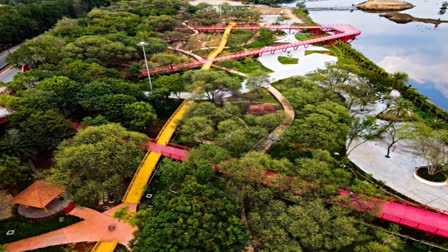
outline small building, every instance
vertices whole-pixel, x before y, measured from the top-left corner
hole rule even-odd
[[[19,204],[18,209],[18,213],[23,216],[29,218],[38,219],[48,217],[57,213],[61,211],[70,204],[70,201],[64,199],[63,195],[64,191],[63,187],[58,185],[50,184],[44,181],[36,181],[31,185],[12,199],[13,203]]]
[[[248,109],[248,113],[254,115],[263,115],[269,113],[274,113],[276,110],[273,104],[268,103],[266,104],[262,104],[250,105]]]

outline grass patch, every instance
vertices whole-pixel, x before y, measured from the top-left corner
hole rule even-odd
[[[428,169],[425,167],[419,167],[417,170],[417,175],[426,180],[434,182],[443,182],[447,180],[447,177],[445,173],[441,172],[439,172],[433,175],[431,175],[428,173]]]
[[[299,32],[295,34],[295,38],[300,41],[303,40],[310,39],[312,36],[312,34],[306,33],[301,33]]]
[[[278,61],[283,64],[297,64],[299,60],[298,58],[294,58],[285,56],[278,56]]]
[[[231,47],[231,48],[241,46],[245,44],[248,40],[252,38],[255,33],[253,31],[247,30],[235,30],[230,34],[228,40],[227,45]]]
[[[315,54],[319,54],[334,55],[333,52],[326,50],[305,50],[305,56],[308,55]]]
[[[240,59],[237,61],[241,63],[236,68],[236,70],[241,72],[249,74],[255,71],[259,71],[265,73],[269,73],[273,72],[269,69],[265,67],[254,57],[245,57],[247,58]]]
[[[58,214],[54,216],[49,219],[38,221],[32,221],[20,216],[16,213],[13,217],[0,221],[0,244],[4,244],[45,233],[51,231],[73,224],[80,221],[80,218],[62,213]],[[8,230],[15,230],[14,235],[7,236],[6,234]],[[59,217],[64,217],[61,223]]]
[[[387,112],[382,112],[377,115],[377,118],[380,119],[387,121],[393,121],[406,122],[410,122],[417,121],[418,119],[415,115],[414,113],[411,113],[397,117],[397,116],[394,111],[385,111]]]

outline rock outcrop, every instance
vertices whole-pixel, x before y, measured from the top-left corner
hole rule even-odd
[[[448,23],[448,20],[433,19],[425,18],[418,18],[408,14],[402,13],[394,12],[392,13],[382,14],[379,16],[385,17],[394,22],[398,23],[403,24],[411,22],[417,22],[430,23],[436,25],[436,26],[442,23]]]
[[[415,6],[411,4],[406,2],[395,0],[370,0],[358,4],[355,6],[359,9],[367,11],[399,11],[409,9],[414,7]]]

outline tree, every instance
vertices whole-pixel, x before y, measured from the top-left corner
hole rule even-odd
[[[327,150],[331,152],[340,152],[345,147],[346,137],[349,132],[351,119],[349,112],[345,107],[334,102],[327,101],[316,105],[307,104],[302,112],[304,115],[297,119],[286,133],[286,137],[291,141],[299,143],[302,147]]]
[[[21,164],[20,159],[16,157],[5,155],[3,153],[0,156],[0,177],[2,178],[0,184],[9,188],[13,187],[30,179],[29,173],[29,169]]]
[[[75,201],[81,205],[90,206],[96,206],[98,200],[104,198],[105,195],[110,195],[118,199],[122,197],[127,187],[129,182],[140,163],[144,155],[143,144],[148,140],[146,136],[140,133],[128,131],[120,125],[114,124],[108,124],[99,126],[91,126],[87,128],[79,130],[77,134],[72,139],[65,141],[59,145],[55,155],[55,167],[51,169],[48,175],[48,179],[52,182],[63,185],[71,192]]]
[[[187,142],[196,142],[203,143],[207,140],[211,140],[215,134],[215,130],[213,126],[213,122],[206,118],[197,116],[195,117],[185,118],[182,123],[179,131],[181,135],[181,140]]]
[[[149,208],[137,214],[139,229],[135,232],[136,241],[133,250],[137,252],[142,251],[184,251],[188,250],[201,251],[241,251],[247,242],[248,237],[239,217],[239,211],[237,202],[223,192],[213,188],[198,183],[194,177],[188,176],[177,194],[167,193],[161,194],[155,197],[154,202],[154,208]]]
[[[265,45],[269,45],[274,43],[275,39],[274,33],[271,29],[265,28],[261,28],[258,30],[258,34],[259,34],[257,39],[258,41],[262,41],[264,44]]]
[[[352,124],[347,138],[348,140],[346,147],[346,154],[348,155],[356,148],[362,144],[368,141],[376,140],[382,138],[384,133],[386,130],[384,126],[378,125],[374,116],[367,116],[363,118],[359,117],[355,117],[352,121]],[[354,141],[358,141],[355,146],[351,147],[351,146]]]
[[[73,135],[74,133],[74,128],[61,114],[53,110],[48,110],[44,111],[31,111],[25,119],[19,116],[16,117],[14,112],[10,117],[10,121],[13,126],[18,129],[23,139],[27,139],[31,145],[35,147],[39,151],[53,150],[61,141]]]
[[[198,70],[196,71],[192,70],[187,72],[182,76],[186,81],[191,83],[190,86],[190,90],[194,91],[195,93],[200,94],[205,93],[205,95],[211,102],[215,103],[220,102],[223,96],[227,93],[235,93],[241,88],[241,84],[238,79],[229,76],[223,72],[208,71]]]
[[[140,102],[136,102],[129,104],[124,105],[124,117],[126,121],[126,126],[131,130],[140,131],[144,131],[150,126],[154,124],[157,120],[157,115],[151,104],[141,101]]]
[[[162,15],[158,16],[151,16],[146,19],[138,29],[141,30],[151,30],[163,33],[167,31],[173,31],[175,27],[180,25],[180,21],[170,16],[165,15]]]
[[[412,138],[413,134],[412,129],[412,125],[408,124],[399,124],[395,122],[391,122],[386,126],[387,132],[386,130],[387,148],[387,152],[385,156],[386,158],[390,158],[390,151],[392,147],[402,140]]]
[[[254,71],[254,72],[250,74],[248,78],[246,83],[249,88],[251,88],[255,89],[258,94],[259,92],[259,88],[270,84],[269,75],[259,71]]]
[[[332,91],[335,91],[337,84],[340,85],[347,84],[351,83],[354,79],[356,75],[355,74],[357,71],[357,67],[352,64],[337,63],[335,64],[327,63],[325,69],[318,69],[312,73],[306,75],[313,80],[317,82],[322,86],[328,88]]]
[[[89,59],[96,59],[99,64],[106,65],[112,65],[118,61],[127,61],[132,59],[136,59],[137,54],[137,50],[133,47],[127,47],[119,42],[113,42],[104,37],[100,36],[89,35],[78,38],[73,42],[66,45],[63,50],[64,52],[64,56],[69,58],[86,60]]]
[[[409,101],[403,98],[399,97],[399,98],[394,99],[391,105],[388,109],[387,112],[389,112],[392,116],[393,117],[389,119],[392,121],[397,121],[406,120],[406,119],[411,117],[412,114],[413,104]]]
[[[66,44],[65,40],[59,37],[55,37],[48,34],[44,34],[39,36],[35,39],[27,41],[23,44],[15,51],[7,56],[7,61],[11,64],[20,66],[21,65],[26,64],[32,68],[36,67],[43,64],[57,64],[63,59],[62,54],[62,50]]]
[[[437,173],[447,169],[448,157],[448,130],[434,130],[427,126],[423,124],[418,124],[416,127],[416,133],[413,137],[414,142],[414,146],[420,156],[426,160],[427,166],[428,174],[433,175]]]
[[[82,83],[86,83],[94,81],[98,79],[110,77],[108,78],[121,78],[122,74],[114,69],[109,69],[102,66],[97,63],[91,63],[81,60],[75,60],[66,58],[58,65],[61,67],[61,71],[63,75],[71,79]]]
[[[171,54],[163,53],[156,53],[158,54],[154,54],[151,58],[151,62],[154,63],[159,64],[157,65],[162,66],[169,65],[170,68],[172,68],[174,64],[176,64],[181,63],[186,61],[186,59],[180,56]]]
[[[62,76],[57,76],[49,78],[43,80],[38,84],[36,88],[42,90],[53,92],[55,95],[53,99],[59,107],[60,111],[67,115],[75,113],[81,110],[79,103],[79,99],[77,95],[81,88],[80,84],[66,77]]]
[[[184,91],[185,91],[185,84],[180,75],[180,74],[176,73],[174,74],[168,75],[164,75],[157,78],[154,82],[154,86],[158,88],[162,88],[166,90],[171,93],[173,93],[178,97],[180,97],[180,93]]]

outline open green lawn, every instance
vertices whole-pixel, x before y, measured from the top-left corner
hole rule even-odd
[[[308,39],[312,37],[312,35],[308,33],[301,33],[299,32],[295,34],[295,38],[298,40],[304,40]]]
[[[316,53],[319,54],[329,54],[333,55],[333,52],[325,50],[305,50],[305,55],[308,55]]]
[[[0,221],[0,244],[4,244],[41,234],[61,228],[75,223],[80,221],[81,219],[77,217],[61,213],[55,216],[54,216],[49,219],[40,221],[32,221],[23,217],[16,215],[10,218]],[[5,235],[9,230],[15,230],[14,235]],[[61,223],[60,217],[64,217]]]
[[[294,58],[285,56],[278,56],[278,61],[283,64],[297,64],[299,60],[298,58]]]
[[[238,71],[249,74],[255,71],[260,71],[264,73],[269,73],[273,72],[269,69],[265,67],[254,57],[249,57],[239,61],[242,63],[235,69]]]

